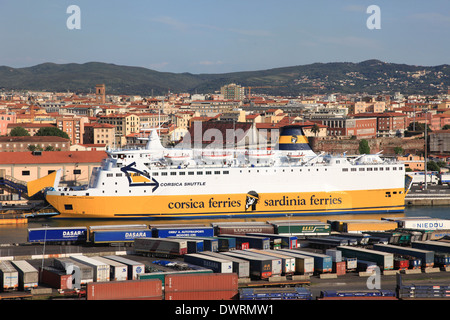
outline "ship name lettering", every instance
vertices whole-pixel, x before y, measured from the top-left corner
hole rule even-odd
[[[202,201],[193,201],[191,198],[189,201],[179,202],[170,202],[168,205],[169,209],[179,209],[204,208],[205,206],[204,202]]]
[[[333,198],[331,194],[328,198],[316,198],[315,194],[314,196],[313,194],[310,199],[310,204],[313,205],[325,205],[338,204],[342,204],[342,198]]]

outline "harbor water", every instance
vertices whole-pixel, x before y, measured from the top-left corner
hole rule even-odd
[[[27,242],[28,228],[40,228],[44,226],[53,227],[66,227],[104,225],[142,224],[178,224],[182,223],[191,224],[201,224],[208,225],[212,222],[223,221],[258,221],[281,220],[282,218],[272,219],[267,218],[249,219],[235,219],[209,220],[205,219],[197,220],[129,220],[103,220],[59,219],[48,218],[34,220],[30,218],[27,224],[7,225],[0,225],[0,244],[18,244]],[[411,217],[428,216],[433,218],[450,219],[450,206],[418,206],[414,207],[406,207],[404,214],[372,214],[342,215],[290,217],[283,218],[284,220],[319,220],[324,222],[335,219],[380,219],[384,217]]]

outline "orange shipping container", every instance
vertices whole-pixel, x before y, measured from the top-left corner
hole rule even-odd
[[[342,262],[333,262],[333,272],[337,274],[338,275],[342,275],[346,274],[346,262],[344,261],[340,261]]]
[[[210,291],[195,291],[173,292],[165,292],[165,300],[233,300],[238,298],[238,289],[234,290],[230,290]]]
[[[136,280],[124,281],[102,282],[92,282],[87,284],[86,292],[87,300],[162,300],[162,282],[158,279],[152,279],[150,280]]]
[[[211,274],[171,274],[166,276],[165,281],[165,292],[179,292],[202,291],[223,291],[238,290],[238,277],[236,273],[223,274],[219,273],[213,273]]]

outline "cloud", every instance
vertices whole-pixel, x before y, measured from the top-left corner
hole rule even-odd
[[[450,24],[450,16],[446,16],[440,13],[436,13],[430,12],[428,13],[418,13],[410,16],[409,19],[414,21],[415,22],[427,23],[440,24]]]
[[[200,65],[209,66],[216,65],[220,65],[224,64],[224,62],[219,60],[220,61],[213,61],[203,60],[205,61],[201,61],[196,64]]]
[[[351,12],[363,12],[365,13],[367,9],[368,8],[361,5],[348,5],[343,8],[344,11]]]
[[[168,62],[161,62],[159,63],[154,63],[149,65],[149,68],[153,70],[160,70],[167,66],[170,63]]]
[[[189,27],[189,25],[172,17],[166,16],[162,16],[154,18],[153,18],[150,20],[157,22],[171,27],[177,30],[182,31],[186,31]]]

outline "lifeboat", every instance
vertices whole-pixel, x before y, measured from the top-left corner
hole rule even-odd
[[[246,152],[246,154],[250,161],[251,160],[271,160],[274,154],[272,150],[268,149],[259,149],[257,150],[250,150]]]
[[[233,153],[220,150],[221,151],[206,151],[202,153],[202,158],[207,161],[212,162],[219,162],[228,161],[233,159]]]
[[[179,164],[191,159],[191,155],[188,153],[168,153],[164,155],[165,160],[166,160],[174,164]]]
[[[297,161],[303,158],[304,156],[304,154],[302,153],[289,153],[286,155],[289,160],[292,161]]]

